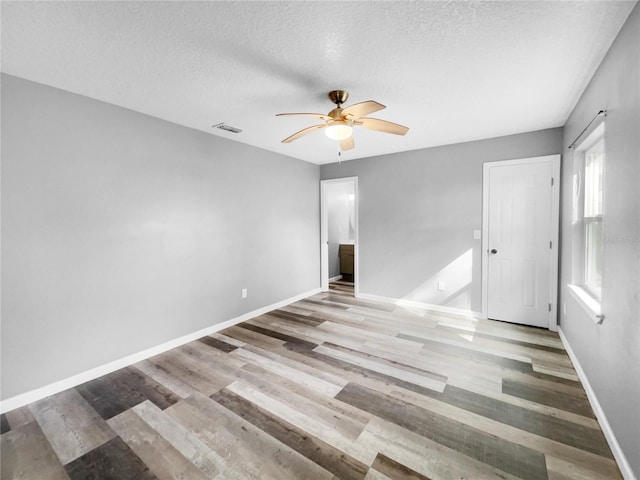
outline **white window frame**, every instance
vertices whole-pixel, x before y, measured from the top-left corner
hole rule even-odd
[[[585,210],[585,201],[587,184],[586,173],[586,154],[598,145],[602,144],[603,169],[604,173],[606,161],[605,125],[603,121],[596,126],[582,143],[576,147],[574,155],[574,162],[577,168],[575,172],[573,212],[573,247],[578,253],[574,256],[572,278],[572,282],[569,286],[569,291],[577,302],[596,323],[601,323],[603,318],[602,311],[602,276],[600,286],[590,284],[587,277],[588,263],[588,245],[589,225],[600,223],[602,229],[603,221],[604,198],[601,199],[601,210],[594,213]],[[600,259],[602,259],[605,241],[601,241]],[[602,186],[600,194],[604,197],[604,186]]]

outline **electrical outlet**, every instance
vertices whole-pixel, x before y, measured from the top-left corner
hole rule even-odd
[[[473,233],[473,239],[476,240],[480,240],[481,238],[481,231],[479,230],[474,230]]]
[[[241,298],[247,298],[248,292],[246,288],[243,288],[241,291]]]
[[[445,283],[441,281],[439,281],[437,285],[438,290],[440,291],[444,291],[445,289]]]

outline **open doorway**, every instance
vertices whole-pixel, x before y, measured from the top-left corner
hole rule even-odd
[[[321,181],[321,283],[323,291],[334,290],[342,290],[349,287],[353,287],[354,296],[357,296],[359,279],[358,270],[358,235],[357,208],[358,198],[357,177],[345,178]]]

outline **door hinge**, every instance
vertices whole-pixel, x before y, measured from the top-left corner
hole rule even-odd
[[[552,308],[552,304],[550,303],[549,302],[548,311],[551,312]]]
[[[553,248],[552,243],[552,241],[550,241],[549,246],[550,250],[551,249]]]
[[[551,177],[551,186],[555,185],[554,184],[554,179],[555,178]]]

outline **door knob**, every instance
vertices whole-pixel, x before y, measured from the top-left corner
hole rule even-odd
[[[491,254],[495,254],[497,253],[497,249],[491,249],[490,252]]]

